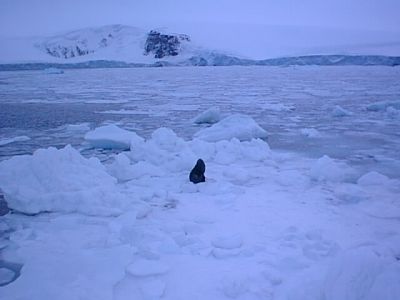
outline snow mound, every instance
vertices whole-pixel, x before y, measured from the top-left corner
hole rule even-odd
[[[376,112],[380,111],[384,111],[387,110],[388,107],[392,107],[393,109],[400,110],[400,101],[380,101],[382,102],[377,102],[370,104],[366,107],[367,110]]]
[[[3,191],[9,208],[25,213],[34,214],[41,212],[78,212],[90,215],[112,215],[119,214],[124,207],[125,198],[116,190],[116,180],[106,172],[104,167],[97,158],[86,159],[75,149],[69,145],[59,151],[55,148],[39,149],[32,155],[17,156],[0,163],[0,187]]]
[[[85,136],[85,140],[89,142],[92,146],[96,148],[115,149],[119,149],[126,150],[130,149],[132,142],[137,143],[143,142],[144,140],[134,132],[122,129],[117,126],[112,124],[113,125],[108,125],[99,127],[89,132]]]
[[[228,236],[224,236],[216,237],[216,238],[212,240],[212,245],[217,248],[231,250],[229,249],[234,249],[239,248],[242,246],[243,242],[243,240],[241,236],[239,235],[232,235]]]
[[[30,138],[26,136],[17,136],[17,137],[2,139],[0,141],[0,146],[3,146],[11,143],[18,142],[26,141],[30,140]]]
[[[366,186],[378,186],[386,184],[391,180],[386,176],[377,172],[373,171],[370,171],[372,172],[369,172],[360,177],[357,182],[359,185]]]
[[[352,170],[345,163],[337,161],[333,159],[326,155],[322,156],[324,157],[319,158],[316,162],[311,168],[310,174],[312,179],[318,181],[323,181],[340,182],[345,180],[352,175]]]
[[[264,141],[260,139],[254,139],[242,142],[235,138],[216,142],[208,142],[197,139],[186,141],[176,135],[171,129],[161,128],[152,133],[152,137],[136,147],[132,147],[130,152],[127,155],[133,164],[129,166],[125,162],[125,167],[129,168],[129,174],[134,178],[138,178],[139,174],[151,176],[164,176],[164,172],[187,172],[191,170],[198,158],[201,158],[207,163],[212,161],[224,165],[230,164],[240,160],[253,161],[263,161],[271,158],[271,152],[268,144]],[[118,168],[122,171],[125,168],[120,165]]]
[[[175,173],[185,172],[188,174],[198,159],[201,158],[207,163],[212,162],[222,165],[228,165],[238,161],[259,162],[271,159],[271,151],[268,144],[264,141],[260,139],[254,139],[242,142],[235,138],[229,141],[225,140],[214,142],[208,142],[197,139],[186,141],[176,135],[175,132],[167,128],[160,128],[153,132],[150,138],[139,144],[132,145],[130,151],[116,155],[113,162],[107,165],[107,172],[120,181],[126,181],[135,179],[146,180],[157,177],[164,177],[172,172]]]
[[[341,107],[342,106],[337,105],[332,112],[332,116],[336,117],[340,117],[349,116],[353,115],[353,113]]]
[[[352,203],[358,203],[369,198],[367,196],[366,194],[362,188],[355,184],[348,183],[344,183],[342,184],[338,184],[333,190],[335,197],[339,200],[339,204]]]
[[[156,130],[152,133],[152,142],[156,145],[161,149],[168,151],[174,151],[178,150],[182,147],[184,143],[183,139],[179,138],[174,131],[168,128],[163,127]]]
[[[128,156],[124,153],[119,153],[115,158],[114,162],[107,166],[107,172],[120,181],[127,181],[133,179],[137,179],[145,177],[157,177],[164,176],[165,172],[160,168],[156,165],[154,165],[146,161],[140,161],[136,163],[132,164]]]
[[[239,114],[235,114],[221,120],[221,121],[207,128],[201,130],[194,135],[194,137],[202,140],[210,142],[214,142],[224,140],[231,140],[232,138],[236,138],[241,141],[250,140],[254,138],[267,138],[267,132],[262,128],[250,117],[245,115]]]
[[[193,122],[196,124],[204,124],[202,123],[212,124],[216,123],[221,120],[220,113],[220,109],[217,107],[212,107],[201,113],[195,118]]]

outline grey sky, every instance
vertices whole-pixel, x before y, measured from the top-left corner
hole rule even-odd
[[[162,26],[171,23],[237,23],[294,26],[310,26],[334,28],[393,31],[400,32],[400,0],[263,0],[205,0],[201,1],[177,0],[145,0],[141,1],[117,0],[6,0],[0,0],[0,35],[13,36],[38,35],[47,35],[62,31],[84,27],[118,23],[140,26]]]

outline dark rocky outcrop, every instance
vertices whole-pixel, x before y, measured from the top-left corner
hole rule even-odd
[[[169,56],[177,56],[180,52],[181,47],[181,43],[185,41],[190,41],[190,38],[186,35],[181,34],[175,35],[162,34],[159,32],[153,30],[149,32],[146,40],[144,52],[145,55],[154,54],[154,58],[161,58]]]

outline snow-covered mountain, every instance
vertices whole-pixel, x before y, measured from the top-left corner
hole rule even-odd
[[[159,29],[144,30],[136,27],[121,25],[110,25],[101,27],[81,29],[45,38],[15,39],[2,41],[2,46],[0,50],[0,70],[29,69],[42,69],[48,67],[78,68],[115,67],[164,66],[199,66],[254,65],[267,65],[271,66],[282,65],[386,65],[391,66],[400,65],[400,57],[372,55],[308,55],[289,57],[273,58],[258,60],[239,57],[230,53],[201,46],[188,35],[183,33],[177,33]]]
[[[147,32],[141,29],[129,26],[117,25],[111,25],[98,28],[90,28],[71,32],[46,39],[42,42],[34,46],[45,52],[50,56],[66,60],[80,60],[82,57],[86,60],[101,59],[143,63],[144,62],[151,62],[155,59],[167,59],[175,56],[188,54],[192,50],[190,37],[183,34],[171,34],[154,30]]]
[[[151,64],[161,60],[172,63],[176,63],[188,59],[193,56],[201,55],[205,56],[208,53],[213,53],[209,50],[206,51],[193,43],[190,37],[186,34],[165,32],[165,30],[153,30],[147,31],[136,27],[121,25],[109,25],[96,28],[90,28],[82,29],[46,38],[39,38],[20,40],[11,40],[4,42],[5,46],[0,53],[0,63],[7,63],[35,62],[68,63],[77,63],[96,60],[121,61],[131,63],[140,63]]]

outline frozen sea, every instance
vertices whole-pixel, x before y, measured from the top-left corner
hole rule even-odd
[[[385,108],[379,111],[368,111],[367,107],[370,103],[400,101],[400,69],[388,67],[234,67],[114,69],[86,70],[69,70],[63,74],[48,74],[42,71],[22,72],[0,72],[0,138],[5,139],[17,136],[29,136],[30,140],[4,145],[0,148],[0,160],[13,155],[31,153],[38,148],[70,144],[81,147],[82,136],[68,129],[65,125],[87,123],[92,128],[104,123],[116,123],[127,129],[131,129],[147,138],[153,130],[163,126],[171,128],[181,136],[189,140],[199,128],[190,122],[198,113],[212,106],[218,106],[223,114],[228,115],[237,112],[244,112],[254,118],[269,134],[268,142],[273,149],[298,152],[314,158],[327,154],[332,157],[342,159],[360,167],[373,168],[391,176],[400,177],[400,129],[399,114],[387,112]],[[335,117],[333,113],[337,105],[351,112],[351,116]],[[321,134],[306,139],[301,129],[316,129]]]
[[[301,67],[199,67],[69,70],[62,74],[48,74],[42,71],[0,72],[0,188],[13,211],[0,218],[0,299],[172,299],[400,299],[400,124],[400,67],[329,67],[305,66]],[[194,124],[194,118],[211,107],[218,107],[221,119],[237,114],[248,115],[267,132],[268,138],[242,140],[226,138],[228,131],[254,133],[253,123],[231,124],[217,133],[218,140],[207,140],[209,124]],[[84,138],[88,131],[111,123],[142,137],[131,142],[130,150],[100,148]],[[195,186],[188,181],[188,174],[199,156],[206,161],[206,182]]]

